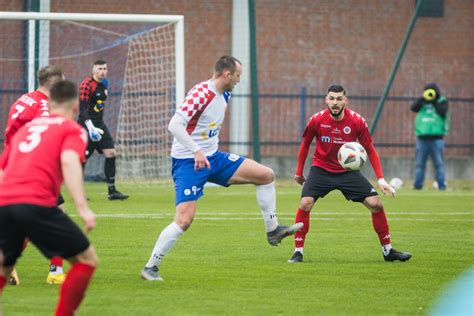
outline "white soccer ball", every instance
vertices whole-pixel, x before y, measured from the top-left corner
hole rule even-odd
[[[389,185],[395,189],[396,190],[402,187],[403,185],[403,181],[399,178],[395,178],[397,177],[390,179]]]
[[[338,160],[341,166],[345,169],[349,171],[356,171],[360,169],[364,164],[367,160],[367,154],[363,146],[356,142],[349,142],[341,146],[338,152]]]

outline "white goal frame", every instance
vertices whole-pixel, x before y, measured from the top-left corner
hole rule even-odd
[[[158,15],[134,14],[73,13],[20,12],[0,12],[0,20],[20,20],[29,21],[29,34],[28,71],[28,86],[30,91],[34,90],[35,75],[34,58],[34,46],[35,20],[50,21],[74,21],[101,22],[142,23],[175,23],[175,64],[176,86],[176,92],[175,101],[176,107],[181,103],[185,95],[185,67],[184,44],[184,16],[180,15]]]

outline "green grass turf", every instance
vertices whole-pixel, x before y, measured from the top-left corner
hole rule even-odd
[[[285,261],[292,255],[293,239],[285,240],[278,248],[267,245],[264,227],[256,201],[254,186],[235,186],[228,188],[206,188],[204,197],[199,201],[197,216],[193,224],[163,261],[161,273],[166,282],[145,282],[140,279],[140,270],[147,260],[160,231],[171,222],[174,214],[174,196],[172,185],[154,184],[120,184],[118,189],[132,196],[128,201],[108,201],[105,197],[105,183],[89,183],[86,188],[91,207],[98,215],[98,226],[89,236],[100,256],[100,265],[77,315],[197,315],[208,314],[231,315],[311,314],[326,315],[422,315],[426,313],[444,287],[458,275],[474,263],[474,192],[472,184],[463,183],[451,191],[439,192],[434,190],[416,191],[401,189],[396,199],[383,197],[392,235],[392,243],[397,249],[412,252],[414,258],[404,263],[387,263],[383,261],[377,237],[373,230],[369,212],[362,205],[346,201],[339,192],[334,192],[318,202],[313,210],[310,230],[306,242],[304,264],[289,264]],[[21,281],[21,286],[6,288],[1,299],[4,315],[51,315],[57,301],[58,287],[45,284],[49,262],[30,244],[17,266]],[[282,182],[277,187],[279,220],[284,223],[292,223],[299,200],[300,187],[290,182]],[[66,196],[68,214],[75,214],[70,199]]]

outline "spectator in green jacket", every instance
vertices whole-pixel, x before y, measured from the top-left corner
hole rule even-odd
[[[429,155],[432,158],[436,172],[435,175],[439,190],[446,190],[445,172],[444,151],[444,136],[448,133],[449,127],[448,100],[442,95],[438,86],[434,83],[425,85],[422,97],[416,100],[411,106],[411,110],[417,113],[415,121],[415,134],[417,137],[416,148],[414,184],[414,189],[422,189],[425,177],[426,163]]]

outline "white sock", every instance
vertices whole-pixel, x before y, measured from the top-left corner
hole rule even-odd
[[[178,239],[184,232],[178,224],[177,225],[174,221],[164,229],[161,233],[154,247],[153,251],[149,260],[145,266],[149,268],[155,266],[159,267],[161,263],[162,259],[166,254],[174,245]]]
[[[293,252],[301,252],[299,253],[303,254],[303,247],[299,247],[295,248],[295,251]]]
[[[392,248],[392,245],[390,244],[386,244],[388,245],[383,245],[382,247],[383,255],[386,256],[387,256]]]
[[[278,221],[276,215],[276,200],[275,183],[274,181],[269,184],[261,185],[256,185],[256,191],[257,201],[261,209],[262,216],[264,221],[267,233],[276,229],[278,225]]]

